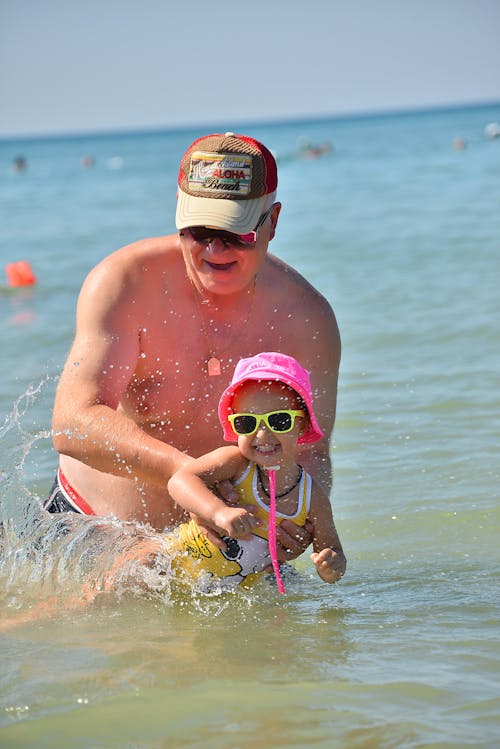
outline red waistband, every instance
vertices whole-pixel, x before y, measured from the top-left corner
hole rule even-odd
[[[58,470],[58,483],[70,502],[83,514],[88,515],[97,515],[83,498],[70,484],[60,468]]]

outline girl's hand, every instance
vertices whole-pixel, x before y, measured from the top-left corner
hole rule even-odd
[[[344,575],[346,567],[346,560],[344,555],[336,552],[330,548],[324,548],[320,553],[312,552],[311,558],[321,579],[328,583],[335,583]]]
[[[233,538],[247,539],[251,538],[253,528],[260,525],[260,521],[249,511],[241,507],[234,507],[227,506],[217,511],[214,516],[214,526],[222,533]]]

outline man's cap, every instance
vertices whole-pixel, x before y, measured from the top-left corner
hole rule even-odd
[[[228,132],[224,134],[211,134],[195,140],[182,157],[178,178],[178,196],[176,216],[176,226],[178,230],[192,226],[206,226],[241,234],[253,231],[261,215],[270,205],[270,196],[277,190],[277,167],[275,158],[263,144],[253,138]]]
[[[238,438],[228,419],[228,415],[233,413],[232,404],[235,393],[242,384],[249,380],[282,382],[297,392],[306,406],[309,418],[309,426],[306,432],[300,435],[297,441],[300,444],[316,442],[324,436],[318,424],[314,413],[312,392],[309,374],[293,357],[277,352],[262,352],[252,357],[241,359],[236,366],[231,383],[222,394],[219,404],[218,413],[226,441],[237,441]]]

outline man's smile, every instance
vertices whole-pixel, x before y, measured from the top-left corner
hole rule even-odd
[[[236,265],[236,261],[233,261],[225,263],[215,263],[208,260],[204,260],[205,264],[209,266],[212,270],[217,271],[225,271],[229,270]]]

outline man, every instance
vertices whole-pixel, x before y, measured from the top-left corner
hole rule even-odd
[[[299,460],[329,493],[331,486],[329,443],[334,424],[341,339],[331,306],[298,272],[268,252],[268,244],[274,238],[281,206],[276,200],[277,172],[275,159],[265,146],[249,137],[227,133],[201,137],[188,148],[180,164],[176,221],[178,234],[134,242],[107,257],[93,269],[83,284],[78,303],[76,335],[57,389],[53,419],[54,446],[61,456],[58,477],[45,508],[53,512],[71,510],[146,522],[159,531],[186,518],[167,493],[167,481],[175,470],[187,461],[224,444],[217,416],[218,401],[239,359],[264,351],[281,351],[295,357],[311,374],[319,423],[326,437],[319,443],[302,449]],[[280,528],[281,559],[292,558],[303,552],[311,537],[286,521]]]

